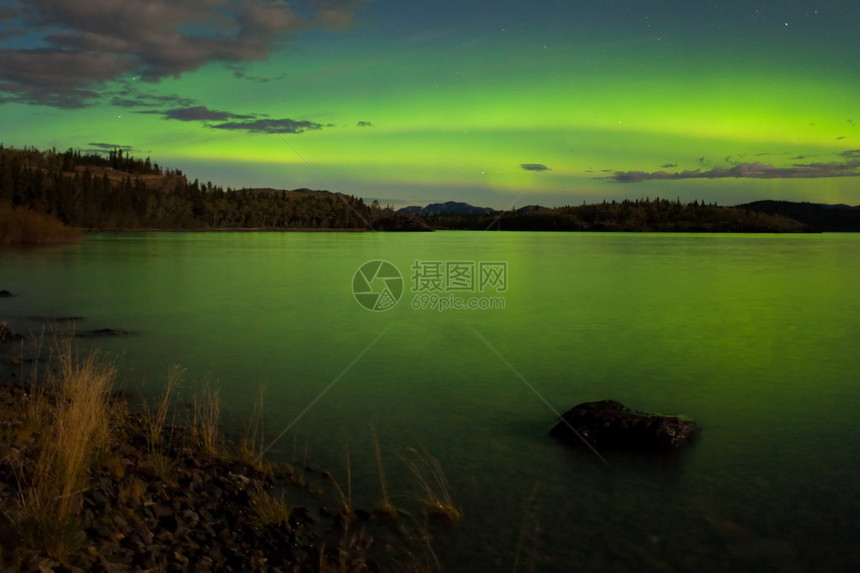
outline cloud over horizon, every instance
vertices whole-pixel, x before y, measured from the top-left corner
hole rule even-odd
[[[155,107],[165,105],[170,105],[186,107],[191,107],[195,105],[195,100],[188,98],[175,95],[169,96],[165,96],[143,93],[133,93],[129,90],[123,90],[119,92],[111,95],[110,104],[117,107],[133,108],[138,107]]]
[[[759,162],[741,163],[732,167],[714,167],[708,170],[685,170],[678,172],[657,171],[653,172],[637,171],[619,171],[607,178],[613,182],[628,183],[634,183],[651,180],[713,179],[718,178],[749,178],[766,179],[791,178],[860,177],[860,150],[850,150],[840,154],[849,161],[841,162],[797,164],[787,167],[776,167],[772,165]]]
[[[284,1],[254,0],[122,0],[12,0],[11,6],[4,9],[0,33],[12,47],[0,48],[0,103],[13,102],[71,109],[85,107],[99,101],[98,87],[127,73],[138,76],[145,82],[156,82],[163,78],[180,76],[214,62],[237,63],[265,60],[284,40],[287,35],[315,24],[333,28],[344,28],[351,24],[351,10],[359,4],[356,0],[328,0],[302,5],[306,9],[299,15]]]
[[[167,120],[192,121],[225,121],[231,119],[255,119],[254,115],[241,115],[228,112],[208,109],[206,106],[193,106],[191,107],[177,108],[159,112],[154,112],[163,114],[163,118]],[[137,112],[140,113],[151,113],[149,112]]]
[[[550,168],[542,164],[527,163],[525,164],[520,164],[520,166],[523,170],[530,171],[536,171],[541,172],[550,170]]]
[[[105,153],[119,149],[126,151],[131,151],[135,148],[130,145],[116,144],[112,143],[96,142],[89,142],[87,145],[91,146],[91,149],[81,150],[84,151],[93,151],[97,153]]]
[[[239,114],[227,111],[213,110],[201,105],[163,110],[142,110],[134,113],[153,115],[161,115],[162,119],[189,122],[200,122],[211,129],[247,131],[249,133],[289,133],[296,134],[311,130],[318,130],[332,125],[324,125],[308,120],[296,120],[288,118],[278,119],[269,119],[263,114]]]
[[[306,120],[278,119],[258,119],[250,121],[241,121],[207,125],[213,129],[232,130],[242,130],[251,133],[288,133],[297,134],[305,131],[322,129],[324,125]]]

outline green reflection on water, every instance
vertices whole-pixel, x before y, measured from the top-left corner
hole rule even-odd
[[[134,337],[98,342],[122,355],[129,377],[155,391],[172,362],[188,367],[191,378],[217,380],[234,421],[250,411],[258,384],[266,384],[266,425],[274,432],[290,423],[335,379],[339,380],[296,426],[300,439],[322,465],[340,468],[344,441],[350,441],[359,498],[375,503],[376,471],[369,427],[373,424],[394,466],[393,449],[424,444],[442,463],[467,516],[455,535],[439,540],[441,556],[469,571],[484,564],[482,551],[494,551],[510,564],[527,496],[539,482],[536,513],[542,525],[541,553],[553,557],[541,567],[551,571],[570,561],[596,571],[614,562],[646,570],[664,563],[677,568],[753,570],[779,552],[790,565],[813,568],[856,556],[849,534],[857,509],[858,428],[855,422],[860,324],[860,236],[666,235],[440,232],[431,234],[255,233],[120,234],[88,236],[81,245],[0,255],[1,286],[19,294],[1,307],[11,321],[24,325],[28,316],[83,316],[78,329],[119,328],[138,332]],[[594,456],[560,447],[545,435],[553,423],[552,411],[474,333],[479,332],[552,406],[561,411],[583,401],[614,397],[635,408],[687,414],[705,426],[701,439],[681,457],[658,461],[609,454],[611,469],[602,468]],[[410,271],[415,261],[503,261],[509,274],[503,310],[413,310]],[[364,262],[379,259],[393,263],[405,278],[401,302],[386,312],[367,312],[352,296],[352,277]],[[395,466],[388,473],[393,489],[408,490],[408,476]],[[295,442],[292,433],[270,451],[289,459]],[[349,366],[383,330],[384,334],[353,366]]]

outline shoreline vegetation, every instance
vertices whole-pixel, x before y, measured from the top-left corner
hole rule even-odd
[[[0,202],[0,246],[21,245],[59,244],[75,242],[79,240],[82,234],[80,230],[72,228],[64,224],[58,219],[49,215],[38,213],[22,207],[16,207]]]
[[[50,244],[76,241],[86,231],[412,231],[454,230],[559,231],[804,233],[827,230],[827,216],[841,217],[839,230],[860,229],[860,208],[847,212],[822,210],[806,223],[790,217],[803,218],[803,209],[785,207],[781,202],[763,202],[735,207],[649,198],[550,208],[532,206],[504,211],[475,208],[474,212],[449,212],[422,214],[418,208],[395,209],[373,202],[369,206],[359,197],[319,190],[233,189],[189,180],[180,170],[165,168],[147,158],[138,159],[118,149],[106,154],[86,154],[70,149],[66,151],[0,147],[0,245]]]
[[[324,572],[395,571],[420,573],[441,570],[430,541],[433,532],[448,529],[463,517],[449,494],[442,466],[426,451],[409,450],[404,462],[414,474],[418,494],[407,497],[421,507],[411,512],[393,503],[386,482],[378,439],[372,430],[383,493],[377,506],[366,510],[353,506],[348,449],[345,493],[331,472],[309,465],[307,460],[273,463],[262,457],[267,436],[263,432],[263,394],[259,395],[252,415],[233,439],[226,438],[221,422],[222,407],[217,388],[207,385],[197,389],[189,403],[179,395],[185,371],[177,366],[170,368],[160,397],[136,400],[131,393],[116,390],[117,363],[96,350],[81,353],[69,333],[55,332],[47,344],[44,335],[33,337],[33,352],[24,352],[24,338],[0,323],[3,362],[7,372],[0,384],[0,569],[84,571],[208,570]],[[20,370],[12,384],[9,368]]]

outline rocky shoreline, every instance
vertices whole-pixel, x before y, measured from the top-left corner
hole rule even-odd
[[[32,479],[40,450],[40,430],[18,412],[29,412],[34,395],[29,387],[0,384],[0,508],[4,509],[0,524],[0,564],[4,570],[43,571],[298,571],[380,571],[373,545],[402,548],[401,563],[393,569],[418,570],[408,564],[416,559],[407,547],[415,540],[408,528],[368,511],[339,507],[336,500],[327,500],[321,485],[332,477],[325,471],[245,461],[226,452],[216,454],[197,447],[187,427],[164,427],[165,443],[156,452],[149,446],[142,417],[128,414],[121,433],[89,469],[89,486],[82,492],[73,535],[75,549],[61,559],[27,544],[15,515],[27,483]],[[389,562],[400,558],[388,555]]]
[[[0,375],[0,571],[288,571],[297,572],[348,571],[438,571],[428,539],[429,522],[420,523],[408,513],[390,506],[385,511],[354,509],[331,474],[319,468],[268,463],[259,456],[262,435],[253,444],[226,441],[218,429],[203,428],[217,439],[202,440],[198,417],[173,403],[174,418],[184,422],[153,426],[153,407],[111,390],[104,407],[109,413],[110,436],[105,445],[98,446],[84,469],[85,486],[74,492],[74,516],[63,528],[47,531],[33,527],[31,493],[39,482],[40,468],[56,437],[54,418],[67,398],[58,382],[63,369],[37,357],[24,357],[25,338],[0,321],[3,371]],[[47,540],[63,539],[63,551],[48,548]],[[39,382],[27,372],[40,371]]]

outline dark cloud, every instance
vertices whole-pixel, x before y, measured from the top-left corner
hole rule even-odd
[[[121,149],[125,151],[129,151],[133,150],[133,146],[127,145],[118,144],[110,143],[99,143],[91,142],[86,144],[92,148],[97,149],[103,152],[108,151],[112,151],[116,149]]]
[[[135,112],[140,114],[161,115],[163,119],[187,122],[201,122],[207,127],[213,129],[244,131],[251,133],[291,133],[296,134],[311,130],[318,130],[324,127],[335,127],[331,124],[323,125],[309,120],[279,119],[270,119],[264,114],[240,114],[227,111],[213,110],[201,105],[161,110],[143,110]]]
[[[282,79],[286,76],[282,74],[274,78],[270,78],[249,74],[245,66],[238,64],[229,63],[225,64],[225,68],[232,72],[233,76],[238,79],[259,83],[268,83],[273,79]]]
[[[179,121],[197,121],[211,129],[221,129],[233,131],[246,131],[250,133],[300,133],[325,127],[335,127],[331,124],[323,125],[309,120],[283,119],[270,119],[264,114],[242,114],[214,109],[210,109],[203,104],[169,109],[149,109],[134,112],[151,115],[159,115],[164,119]]]
[[[672,168],[677,167],[677,164],[669,163],[661,165],[663,166],[661,167],[665,169],[668,168]]]
[[[70,86],[57,86],[52,88],[30,87],[12,82],[5,82],[0,79],[0,103],[19,103],[55,107],[63,109],[79,109],[88,106],[100,99],[100,94],[93,90],[77,88]],[[2,50],[0,50],[0,62],[2,59]]]
[[[372,125],[372,123],[368,121],[358,121],[357,123],[357,127],[371,127]]]
[[[204,106],[192,106],[194,107],[177,108],[159,112],[163,115],[164,119],[184,121],[224,121],[232,119],[254,119],[256,116],[248,115],[240,115],[222,111],[211,110]]]
[[[115,150],[119,149],[126,152],[132,152],[135,148],[130,145],[126,145],[106,143],[88,143],[86,148],[79,148],[78,151],[85,154],[107,154]]]
[[[551,169],[542,164],[536,164],[528,163],[526,164],[520,164],[520,166],[523,170],[532,171],[538,171],[538,172],[550,170]]]
[[[616,172],[614,176],[610,177],[611,181],[633,183],[648,180],[712,179],[717,178],[760,178],[764,179],[791,178],[851,177],[860,175],[860,159],[853,159],[846,162],[795,164],[789,167],[778,168],[771,165],[758,162],[750,163],[742,163],[729,168],[717,167],[704,171],[699,169],[676,172],[659,171],[655,172],[634,171]],[[845,152],[843,156],[852,157]]]
[[[195,100],[174,95],[166,96],[160,96],[152,94],[140,93],[131,93],[129,89],[113,95],[110,104],[119,107],[133,108],[138,107],[154,107],[170,105],[181,107],[192,107],[195,103]]]
[[[250,121],[229,122],[218,124],[212,124],[208,126],[215,129],[246,131],[250,133],[291,133],[295,134],[310,130],[319,130],[324,126],[314,122],[303,120],[299,121],[290,119],[258,119]]]
[[[853,150],[847,150],[841,153],[842,156],[851,159],[856,158],[860,158],[860,149],[857,149]]]
[[[317,21],[331,27],[341,28],[349,25],[356,0],[331,0],[303,3],[304,10],[299,15],[284,1],[253,0],[25,0],[11,0],[3,10],[15,16],[0,19],[0,34],[9,37],[26,33],[38,47],[0,48],[0,101],[12,101],[69,108],[91,105],[105,83],[127,74],[135,74],[150,82],[196,70],[212,62],[238,63],[265,60],[289,35]]]

